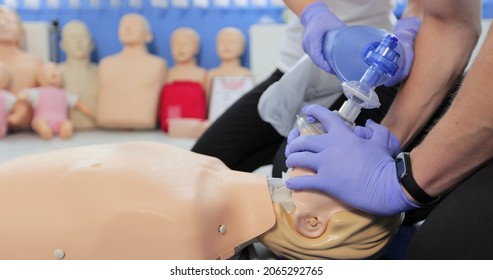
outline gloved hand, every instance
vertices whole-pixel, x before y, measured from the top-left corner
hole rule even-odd
[[[400,19],[396,24],[393,29],[393,34],[398,38],[399,42],[403,49],[404,55],[403,53],[404,62],[403,66],[397,72],[395,76],[385,82],[384,85],[389,87],[394,85],[400,82],[406,78],[409,74],[412,65],[414,60],[414,42],[418,31],[421,26],[421,20],[417,17],[407,17],[409,18]]]
[[[380,125],[376,123],[372,120],[368,119],[364,127],[360,126],[356,126],[354,130],[354,133],[360,137],[364,139],[369,140],[372,138],[374,131],[379,131],[380,127]],[[401,152],[401,145],[399,140],[389,131],[389,141],[388,143],[389,153],[393,159],[394,158]]]
[[[324,58],[322,50],[324,36],[328,32],[346,26],[344,22],[340,21],[338,17],[334,15],[324,3],[317,1],[307,6],[302,13],[300,17],[301,22],[305,28],[304,38],[302,44],[304,51],[308,54],[315,64],[326,72],[334,74],[334,73],[327,62]]]
[[[330,111],[320,105],[309,105],[302,112],[319,120],[329,133],[321,135],[312,135],[293,137],[286,148],[287,159],[285,164],[289,167],[304,167],[315,171],[316,175],[293,177],[286,181],[286,186],[293,190],[312,189],[324,192],[345,202],[350,206],[375,215],[391,215],[420,207],[410,201],[405,195],[397,177],[396,164],[390,152],[396,148],[391,147],[393,141],[389,130],[383,126],[368,122],[366,128],[373,130],[370,137],[366,139],[359,136],[350,129],[335,112]]]

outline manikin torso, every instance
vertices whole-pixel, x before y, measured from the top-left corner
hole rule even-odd
[[[55,251],[63,250],[65,259],[205,259],[230,258],[241,245],[274,226],[274,218],[265,176],[231,171],[217,159],[192,153],[169,145],[147,142],[137,142],[83,147],[15,160],[0,166],[0,223],[5,230],[0,231],[0,259],[55,259]],[[21,175],[29,169],[30,176]],[[48,157],[52,163],[47,164]]]
[[[82,21],[74,20],[65,25],[62,31],[61,47],[65,52],[67,58],[65,62],[58,64],[63,77],[64,87],[67,91],[75,93],[94,113],[97,109],[98,79],[98,66],[90,61],[90,54],[93,48],[91,36],[87,27]],[[97,125],[94,120],[76,110],[70,109],[70,117],[76,129],[88,129],[93,128]]]
[[[166,61],[148,52],[146,44],[152,40],[145,18],[137,14],[127,14],[121,19],[119,30],[119,36],[124,46],[123,50],[117,54],[103,59],[100,64],[99,73],[98,125],[105,128],[138,129],[150,129],[155,128],[159,94],[164,83],[166,68]]]
[[[203,259],[230,258],[257,237],[269,248],[288,258],[364,258],[374,255],[387,243],[400,222],[396,217],[376,217],[332,207],[334,201],[318,193],[307,192],[294,197],[294,204],[301,208],[288,214],[278,203],[272,203],[266,178],[262,175],[233,171],[216,159],[164,144],[149,142],[96,145],[62,150],[19,158],[0,165],[0,222],[3,229],[0,233],[0,259]],[[318,221],[323,229],[306,236],[307,231],[296,225],[295,220],[306,221],[312,228]]]
[[[18,16],[14,11],[4,6],[0,6],[0,61],[2,61],[12,75],[12,81],[10,89],[12,93],[17,94],[25,88],[35,87],[37,84],[36,79],[36,75],[42,65],[42,61],[34,56],[23,51],[20,47],[22,41],[23,33],[22,25]],[[32,116],[32,112],[28,104],[20,103],[19,108],[11,118],[13,126],[17,128],[22,127],[29,127]]]
[[[207,73],[206,84],[206,90],[208,98],[210,98],[211,91],[215,76],[216,77],[229,77],[250,76],[252,75],[250,70],[242,66],[240,58],[244,51],[245,47],[245,39],[240,29],[228,27],[220,30],[216,39],[216,46],[218,55],[220,59],[220,64],[218,67],[210,69]]]

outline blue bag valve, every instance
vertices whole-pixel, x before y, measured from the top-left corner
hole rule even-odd
[[[397,37],[390,33],[382,29],[368,26],[350,26],[329,32],[324,38],[323,53],[326,60],[335,73],[342,82],[343,91],[348,99],[341,107],[338,112],[341,117],[347,121],[350,125],[354,126],[354,121],[359,114],[362,108],[368,109],[377,108],[381,105],[373,88],[383,84],[387,80],[395,75],[398,69],[403,66],[404,60],[402,56],[404,53],[402,48],[398,43]]]

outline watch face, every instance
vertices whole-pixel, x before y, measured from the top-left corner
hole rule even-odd
[[[397,156],[396,161],[397,176],[401,179],[406,175],[406,168],[405,163],[403,158]]]

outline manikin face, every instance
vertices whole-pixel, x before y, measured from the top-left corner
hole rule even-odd
[[[197,34],[193,30],[185,29],[179,29],[173,33],[171,41],[172,54],[174,59],[176,63],[185,62],[189,61],[194,58],[198,51],[199,45],[199,39]]]
[[[4,7],[0,7],[0,43],[15,43],[19,42],[21,34],[21,28],[19,25],[19,20],[16,14],[12,11]]]
[[[39,75],[38,74],[38,78],[40,85],[45,86],[52,86],[61,87],[62,85],[62,78],[61,73],[56,64],[54,63],[46,63],[43,67]]]
[[[237,59],[243,54],[245,46],[244,38],[240,30],[233,28],[226,28],[221,30],[217,37],[216,43],[217,45],[217,52],[219,57],[223,60]]]
[[[147,43],[151,41],[152,37],[145,19],[141,15],[135,14],[128,14],[123,17],[120,22],[119,29],[119,37],[121,42],[125,45],[138,45]]]
[[[86,26],[81,22],[75,21],[67,24],[64,28],[62,32],[62,40],[61,44],[62,48],[66,53],[68,57],[81,58],[88,58],[93,48],[91,37],[89,31]]]

